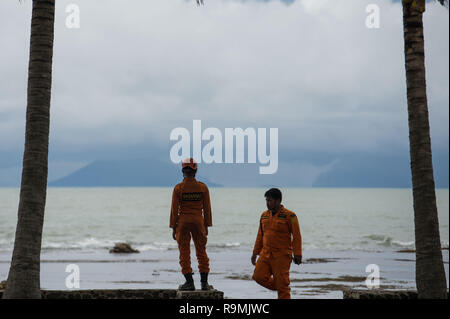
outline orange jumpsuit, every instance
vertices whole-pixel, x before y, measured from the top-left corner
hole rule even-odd
[[[266,211],[261,215],[260,224],[253,252],[254,255],[259,255],[252,278],[259,284],[266,288],[278,291],[278,299],[290,299],[289,276],[290,265],[292,261],[292,255],[302,256],[302,240],[297,216],[291,211],[281,206],[281,208],[274,216],[270,210]]]
[[[199,182],[194,178],[184,178],[183,182],[176,185],[173,191],[170,221],[170,227],[176,229],[176,239],[178,244],[180,255],[179,259],[183,274],[192,273],[190,254],[190,242],[192,237],[194,244],[199,265],[199,273],[209,273],[209,259],[206,252],[207,235],[206,234],[205,226],[212,226],[211,206],[208,187],[203,183]]]

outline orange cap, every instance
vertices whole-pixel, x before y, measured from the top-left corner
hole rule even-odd
[[[192,158],[188,158],[182,161],[182,168],[189,167],[193,169],[193,170],[197,170],[197,165],[196,161]]]

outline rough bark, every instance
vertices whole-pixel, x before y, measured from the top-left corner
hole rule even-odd
[[[409,125],[410,153],[413,191],[416,255],[416,282],[419,298],[447,298],[446,283],[441,247],[433,170],[428,107],[427,103],[423,23],[424,1],[403,0],[404,43]]]
[[[48,162],[49,126],[52,73],[52,67],[54,28],[55,0],[33,0],[28,79],[25,143],[18,215],[13,254],[6,287],[3,298],[41,298],[40,285],[40,261],[41,243],[46,197]]]

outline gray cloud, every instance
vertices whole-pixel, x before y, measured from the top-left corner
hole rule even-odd
[[[58,0],[57,7],[52,106],[51,141],[53,150],[78,149],[148,143],[164,146],[168,144],[170,129],[181,126],[191,128],[193,119],[202,119],[204,127],[278,127],[280,131],[280,146],[289,149],[364,151],[407,148],[408,140],[401,12],[401,4],[385,0],[372,1],[352,0],[297,0],[288,6],[280,1],[210,1],[199,9],[193,1],[137,0],[131,4],[121,0],[94,1],[82,0],[74,1]],[[7,44],[2,50],[0,62],[0,150],[22,149],[23,145],[31,0],[22,5],[15,1],[2,1],[0,5],[0,39]],[[448,57],[449,53],[448,11],[430,3],[425,18],[428,87],[433,145],[448,150]],[[364,25],[366,4],[376,2],[381,7],[381,29],[369,30]],[[81,28],[77,30],[65,28],[65,6],[70,3],[78,4],[81,11]]]

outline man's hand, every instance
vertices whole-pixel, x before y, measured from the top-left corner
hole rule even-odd
[[[253,254],[251,258],[251,261],[253,265],[256,265],[257,255]]]
[[[207,237],[208,235],[208,227],[209,226],[205,225],[205,233]]]
[[[295,255],[293,259],[294,263],[298,265],[302,263],[302,256],[300,255]]]
[[[176,228],[174,227],[173,229],[172,236],[175,241],[176,239]]]

